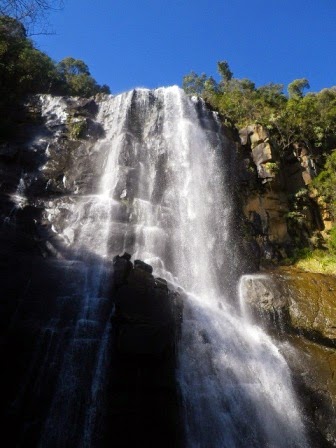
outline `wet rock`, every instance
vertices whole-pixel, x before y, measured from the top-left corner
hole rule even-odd
[[[19,148],[10,144],[6,143],[0,145],[0,160],[11,161],[15,160],[16,157],[19,151]]]
[[[74,116],[86,116],[94,118],[96,115],[98,111],[98,106],[94,99],[90,98],[89,99],[83,98],[76,98],[76,100],[71,99],[69,102],[69,108],[71,112]]]
[[[179,294],[169,290],[164,279],[153,277],[151,266],[139,260],[132,264],[128,253],[114,258],[114,292],[112,296],[115,304],[115,311],[112,321],[114,332],[110,409],[111,413],[110,426],[113,445],[131,448],[140,442],[146,446],[181,447],[182,436],[180,410],[180,399],[175,377],[176,357],[176,341],[179,335],[182,316],[182,306]]]
[[[286,325],[292,328],[297,332],[303,333],[313,339],[320,339],[336,346],[336,310],[335,305],[336,281],[335,277],[322,274],[297,271],[282,269],[279,274],[275,272],[267,275],[252,277],[248,279],[249,285],[248,289],[247,302],[257,309],[267,310],[271,309],[276,310],[286,318]]]
[[[141,269],[150,274],[152,274],[153,270],[152,266],[149,265],[140,260],[135,260],[134,263],[134,267],[140,269]]]
[[[336,309],[335,305],[336,287],[336,277],[322,274],[302,272],[291,269],[278,269],[277,271],[247,276],[243,280],[241,290],[243,294],[245,304],[258,322],[267,327],[280,341],[279,347],[290,366],[294,376],[294,380],[302,405],[305,409],[312,445],[327,447],[336,446],[336,429],[334,423],[336,419]]]
[[[174,348],[175,342],[176,328],[179,322],[175,322],[174,308],[177,297],[168,290],[167,283],[162,279],[154,279],[151,266],[140,260],[136,260],[133,265],[128,258],[129,254],[125,253],[122,257],[114,257],[114,288],[116,292],[114,296],[115,310],[114,321],[116,325],[116,341],[118,353],[132,355],[151,355],[155,356],[163,354],[165,350]]]
[[[298,390],[299,399],[303,403],[307,410],[306,416],[308,429],[311,433],[312,442],[311,446],[326,447],[332,447],[336,446],[336,430],[335,426],[336,412],[336,350],[313,342],[298,336],[292,335],[288,338],[292,347],[285,347],[283,353],[293,373],[295,384]]]

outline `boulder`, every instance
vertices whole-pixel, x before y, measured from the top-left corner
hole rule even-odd
[[[314,340],[320,339],[336,347],[336,309],[335,305],[336,287],[336,277],[323,274],[304,272],[284,268],[276,272],[265,275],[248,276],[244,281],[246,293],[246,300],[255,310],[264,311],[275,311],[282,315],[285,320],[285,324],[297,332],[303,333]]]
[[[75,116],[95,117],[98,111],[98,106],[94,99],[90,98],[76,98],[75,100],[71,98],[69,101],[69,109],[71,113]]]
[[[297,389],[301,405],[305,410],[307,424],[312,446],[336,446],[336,385],[335,381],[336,371],[336,309],[335,305],[336,289],[336,277],[322,274],[303,272],[287,268],[272,272],[246,276],[242,278],[241,287],[242,301],[246,311],[253,314],[249,316],[267,327],[278,340],[278,347],[289,364],[293,373],[294,384]]]

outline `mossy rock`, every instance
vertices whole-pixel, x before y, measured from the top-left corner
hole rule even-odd
[[[292,325],[298,328],[309,331],[315,331],[325,337],[336,341],[336,277],[323,274],[303,272],[298,272],[293,275],[286,275],[289,291],[291,292],[289,309]]]
[[[75,119],[70,117],[67,124],[68,134],[70,140],[75,140],[84,139],[86,136],[87,127],[87,123],[86,119]]]
[[[282,316],[285,326],[293,330],[304,334],[314,340],[321,339],[326,343],[336,347],[336,276],[317,273],[304,272],[296,269],[283,267],[263,275],[250,276],[247,282],[247,301],[257,313],[264,315],[268,313],[277,313]]]

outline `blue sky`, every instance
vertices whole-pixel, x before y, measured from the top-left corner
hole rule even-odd
[[[204,0],[65,0],[64,10],[50,14],[50,23],[56,34],[47,36],[35,36],[34,41],[40,49],[57,61],[67,56],[83,59],[89,66],[91,73],[100,84],[108,84],[114,94],[139,86],[151,88],[176,84],[181,85],[183,75],[193,70],[216,76],[216,63],[220,60],[227,60],[236,78],[250,78],[257,86],[271,82],[287,84],[294,79],[305,77],[310,81],[311,92],[336,85],[336,0],[212,0],[208,2]]]

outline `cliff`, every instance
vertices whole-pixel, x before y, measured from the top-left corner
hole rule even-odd
[[[238,152],[240,160],[239,181],[239,190],[243,211],[245,240],[253,244],[252,252],[259,263],[265,266],[279,263],[293,256],[296,250],[303,247],[316,248],[325,247],[328,232],[332,227],[333,221],[324,204],[319,198],[314,190],[309,188],[322,166],[322,155],[313,152],[302,142],[294,143],[285,151],[278,147],[271,141],[268,131],[262,126],[257,124],[245,127],[239,131]]]

